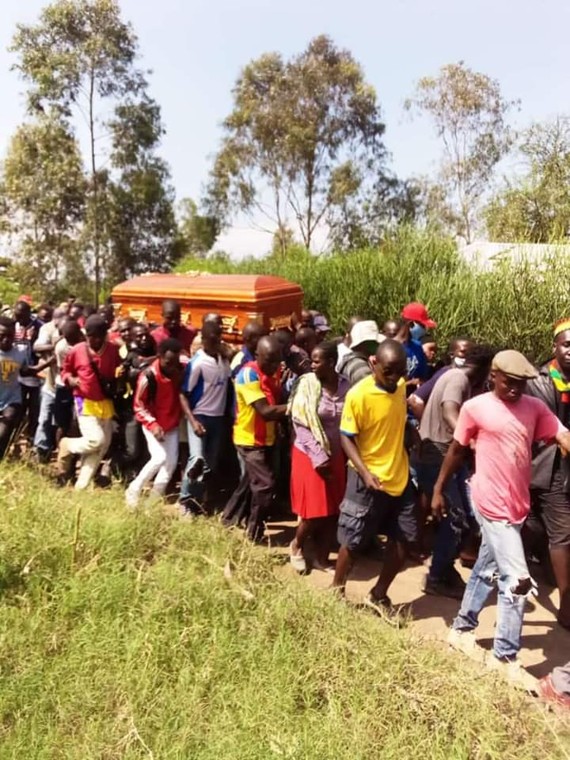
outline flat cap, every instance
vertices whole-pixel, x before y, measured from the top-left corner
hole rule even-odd
[[[527,360],[523,354],[514,350],[504,350],[496,354],[492,363],[492,369],[500,371],[509,376],[522,379],[529,379],[537,377],[538,372],[532,364]]]

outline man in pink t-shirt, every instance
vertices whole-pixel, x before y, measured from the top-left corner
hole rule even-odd
[[[530,510],[531,447],[534,441],[558,442],[564,453],[570,451],[570,434],[541,400],[523,395],[527,379],[536,376],[537,372],[521,353],[514,351],[501,351],[494,357],[491,375],[495,390],[467,401],[461,409],[454,434],[454,440],[443,463],[433,494],[432,509],[437,518],[445,513],[444,487],[449,479],[460,466],[471,445],[475,447],[475,472],[471,484],[475,515],[481,527],[482,542],[478,557],[465,591],[459,613],[452,626],[448,640],[451,645],[464,651],[473,651],[476,647],[474,631],[478,623],[478,617],[498,578],[498,601],[499,611],[494,644],[494,657],[489,664],[504,670],[507,677],[528,689],[532,678],[520,669],[517,657],[520,647],[524,605],[533,585],[528,569],[521,539],[521,527]]]

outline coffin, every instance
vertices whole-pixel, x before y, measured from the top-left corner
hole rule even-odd
[[[188,274],[149,274],[136,277],[117,285],[112,292],[112,300],[119,315],[150,323],[161,323],[162,300],[174,299],[180,303],[182,312],[182,322],[199,328],[204,314],[214,312],[221,315],[224,327],[224,339],[230,342],[239,343],[244,325],[249,321],[257,320],[269,330],[289,326],[293,313],[300,314],[303,298],[301,286],[279,277],[266,275],[223,275],[202,273]]]

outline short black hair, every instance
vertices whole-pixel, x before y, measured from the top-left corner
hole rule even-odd
[[[486,367],[490,368],[493,358],[497,352],[495,348],[487,344],[474,344],[469,347],[465,356],[465,361],[466,365],[473,366],[483,369]]]
[[[167,338],[159,343],[157,351],[159,356],[164,356],[167,352],[178,353],[182,351],[183,347],[180,341],[176,339],[172,338]]]
[[[108,324],[102,316],[98,314],[91,314],[87,319],[85,323],[85,331],[86,335],[96,335],[98,334],[103,335],[107,334],[108,330]]]
[[[8,317],[4,315],[0,315],[0,326],[6,327],[8,329],[12,332],[15,332],[15,322],[11,319]]]
[[[338,358],[338,347],[336,342],[332,341],[324,341],[318,344],[314,350],[322,352],[325,361],[332,363],[336,365]]]
[[[174,299],[165,299],[162,303],[162,311],[163,313],[167,310],[175,309],[181,312],[181,307],[179,302]]]

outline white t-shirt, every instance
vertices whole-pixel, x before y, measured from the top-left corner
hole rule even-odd
[[[207,354],[203,349],[199,349],[186,366],[183,383],[183,390],[187,396],[193,413],[211,417],[223,416],[226,410],[228,384],[231,373],[229,362],[221,357],[215,358]]]

